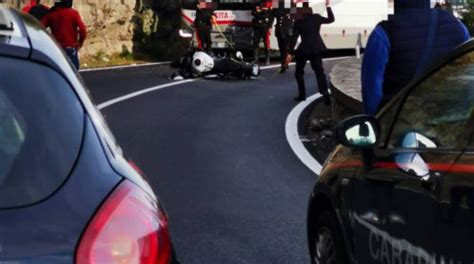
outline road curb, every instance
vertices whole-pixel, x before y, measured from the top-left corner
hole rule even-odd
[[[322,166],[313,156],[306,148],[301,140],[301,136],[299,132],[299,128],[300,118],[303,112],[316,101],[322,97],[322,95],[318,93],[310,97],[305,101],[300,103],[294,107],[288,116],[286,121],[285,128],[286,137],[289,144],[291,148],[296,155],[302,163],[317,175],[321,174]]]

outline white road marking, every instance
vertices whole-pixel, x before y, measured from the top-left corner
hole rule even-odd
[[[282,66],[279,64],[275,64],[277,65],[272,65],[260,67],[261,70],[264,70],[278,68]],[[295,63],[291,63],[289,64],[290,66],[295,65]]]
[[[84,72],[103,71],[119,69],[134,68],[152,66],[162,65],[171,64],[171,62],[156,62],[154,63],[150,63],[136,64],[119,66],[103,67],[96,68],[84,69],[79,70],[79,72]],[[267,66],[261,67],[262,70],[276,68],[280,67],[280,65],[269,65],[271,66]],[[337,58],[332,58],[324,59],[324,61],[338,60],[341,59],[350,58],[348,57],[341,57]],[[292,63],[289,65],[293,65],[296,63]]]
[[[192,82],[199,80],[200,79],[189,79],[187,80],[179,81],[166,84],[148,88],[125,95],[105,102],[98,105],[98,108],[101,110],[116,104],[130,99],[144,94],[156,91],[162,89],[179,85]],[[262,67],[262,70],[280,67],[280,65],[272,65],[270,66]]]
[[[331,58],[323,59],[324,62],[332,61],[336,60],[340,60],[350,58],[353,56],[349,56],[347,57],[343,57]],[[280,63],[275,65],[272,65],[260,67],[261,70],[263,70],[277,68],[281,67]],[[293,63],[288,64],[291,66],[297,64],[293,62]]]
[[[102,110],[103,109],[109,107],[113,105],[130,99],[147,93],[154,92],[154,91],[166,88],[183,84],[195,81],[199,79],[189,79],[187,80],[179,81],[166,84],[153,87],[138,91],[110,100],[98,105],[98,108]]]
[[[302,162],[312,171],[316,174],[319,175],[322,169],[322,165],[309,153],[302,143],[298,130],[298,121],[300,116],[304,109],[317,99],[321,98],[322,94],[315,94],[299,104],[291,111],[286,121],[285,129],[287,140],[293,151]],[[98,108],[102,110],[113,105],[133,98],[141,95],[162,89],[196,81],[200,79],[190,79],[157,86],[134,92],[108,101],[98,105]],[[262,70],[271,69],[280,67],[280,65],[272,65],[261,67]],[[323,59],[325,62],[330,61],[345,59],[350,57],[342,57],[338,58]],[[294,63],[289,64],[294,66]],[[108,70],[106,68],[102,70]]]
[[[104,67],[97,68],[83,69],[78,71],[80,72],[84,72],[103,71],[119,69],[134,68],[142,67],[153,66],[169,64],[172,62],[157,62],[155,63],[150,63],[136,64],[120,66]]]
[[[316,100],[322,97],[322,95],[318,93],[310,97],[305,101],[302,102],[295,107],[294,107],[287,118],[285,127],[286,137],[289,144],[293,151],[297,156],[303,164],[304,164],[312,171],[317,175],[319,175],[322,169],[322,165],[310,154],[303,144],[299,134],[298,128],[298,124],[299,118],[303,111]]]

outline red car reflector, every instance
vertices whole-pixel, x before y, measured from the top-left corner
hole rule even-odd
[[[123,181],[104,203],[87,228],[80,242],[76,255],[76,264],[97,264],[101,263],[120,264],[124,263],[143,264],[169,264],[171,257],[171,245],[168,227],[168,221],[165,214],[154,198],[153,198],[129,181]]]

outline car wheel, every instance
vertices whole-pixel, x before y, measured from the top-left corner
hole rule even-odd
[[[318,219],[314,233],[313,246],[313,263],[318,264],[347,264],[345,254],[342,235],[339,228],[337,218],[333,213],[329,212],[323,212]]]

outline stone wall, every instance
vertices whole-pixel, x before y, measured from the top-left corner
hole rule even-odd
[[[352,58],[342,60],[333,67],[330,73],[330,81],[333,100],[332,109],[332,119],[335,125],[346,118],[363,112],[361,85],[361,69],[362,59]]]
[[[101,54],[111,54],[120,53],[126,50],[130,52],[138,50],[143,42],[147,42],[143,39],[152,35],[158,30],[158,16],[156,11],[153,6],[153,0],[74,0],[74,8],[78,10],[88,28],[88,38],[81,53],[82,56]],[[0,3],[4,3],[12,6],[21,7],[30,0],[0,0]],[[53,6],[53,0],[42,0],[43,3],[49,6]],[[158,0],[155,2],[161,2],[164,0]]]

